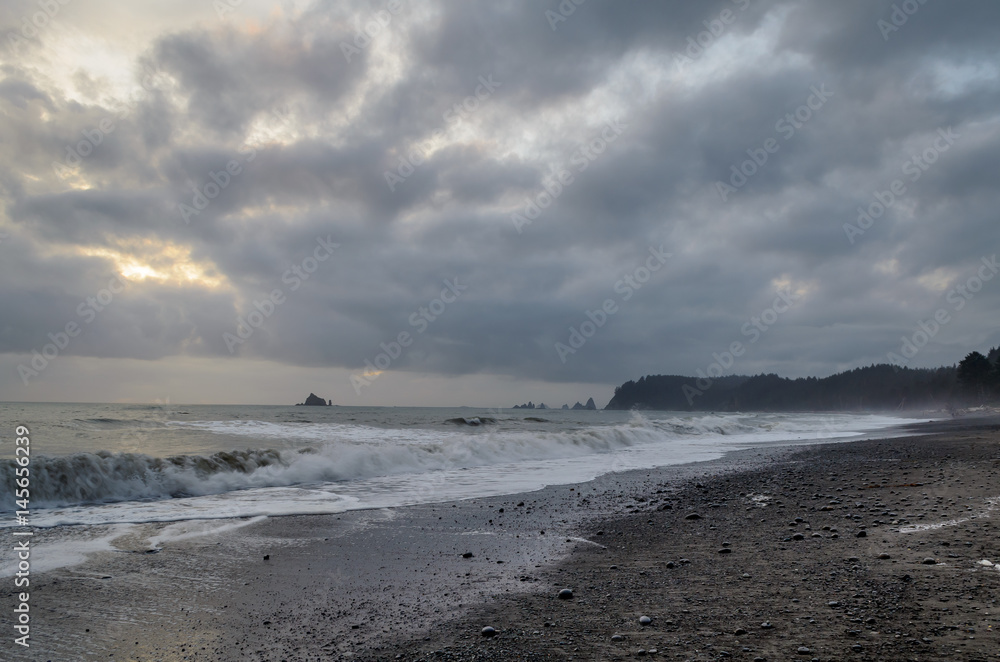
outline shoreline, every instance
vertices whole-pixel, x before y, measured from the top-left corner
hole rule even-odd
[[[739,509],[728,484],[763,480],[801,455],[817,454],[822,462],[843,462],[864,444],[927,449],[929,438],[995,434],[996,418],[918,424],[917,437],[758,448],[731,452],[717,460],[605,475],[583,484],[552,486],[530,493],[398,508],[270,518],[217,534],[184,538],[186,526],[196,535],[199,522],[152,525],[134,538],[134,549],[100,553],[81,565],[40,575],[32,591],[38,598],[37,631],[41,645],[26,660],[46,650],[54,660],[66,657],[139,660],[317,659],[464,659],[596,659],[573,649],[585,643],[599,660],[638,654],[637,637],[656,631],[642,628],[610,648],[610,630],[597,637],[599,620],[571,632],[591,631],[594,635],[573,634],[570,648],[531,632],[566,635],[556,617],[561,609],[598,608],[597,597],[578,587],[574,601],[553,600],[554,593],[573,573],[596,574],[609,563],[624,568],[628,561],[606,561],[662,544],[663,531],[690,533],[676,516],[706,488],[721,503],[702,505],[701,537],[721,529],[716,516]],[[174,536],[157,554],[143,554],[148,536],[172,527]],[[748,549],[733,532],[727,535],[735,552],[717,558],[740,558]],[[496,639],[484,640],[478,631],[488,623],[500,631]],[[500,618],[523,612],[535,614],[520,624]],[[768,518],[777,508],[740,505]],[[638,601],[642,586],[618,587]],[[736,649],[728,652],[736,659],[755,659]],[[583,624],[596,615],[573,613]],[[660,572],[651,561],[643,577]],[[605,602],[601,614],[613,608]]]

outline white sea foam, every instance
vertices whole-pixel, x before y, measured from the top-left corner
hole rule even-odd
[[[547,485],[589,480],[602,473],[712,459],[732,449],[779,443],[804,443],[855,436],[858,432],[899,424],[899,418],[843,415],[743,415],[725,414],[618,417],[604,425],[596,413],[593,422],[554,422],[541,419],[502,418],[495,424],[468,427],[451,424],[385,427],[330,421],[313,423],[242,420],[172,422],[169,427],[227,438],[247,439],[254,449],[160,458],[138,453],[78,453],[52,458],[37,456],[32,459],[32,523],[38,526],[108,522],[142,522],[338,512],[359,508],[386,507],[534,490]],[[0,464],[0,484],[13,482],[13,463]]]

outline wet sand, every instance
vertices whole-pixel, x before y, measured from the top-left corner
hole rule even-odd
[[[271,518],[218,534],[166,539],[155,554],[144,553],[166,525],[147,525],[116,545],[122,550],[96,554],[85,564],[33,576],[32,649],[12,652],[11,659],[223,660],[620,659],[643,655],[683,660],[999,660],[1000,571],[979,561],[1000,562],[1000,436],[996,420],[938,425],[944,432],[932,436],[738,452],[718,461],[605,476],[585,484],[551,487],[531,494],[338,515]],[[0,594],[10,604],[13,589],[6,581]],[[573,599],[557,599],[560,588],[573,588]],[[498,632],[488,640],[479,633],[487,624]],[[8,612],[0,620],[9,629]]]

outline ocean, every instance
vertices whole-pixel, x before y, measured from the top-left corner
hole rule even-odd
[[[14,511],[14,428],[21,424],[31,429],[30,522],[36,528],[331,513],[526,492],[549,485],[583,482],[604,473],[714,459],[734,449],[855,439],[867,433],[883,432],[908,421],[894,416],[849,414],[739,414],[443,408],[395,408],[91,404],[0,404],[0,476],[4,511]],[[0,527],[14,526],[13,515],[0,519]]]

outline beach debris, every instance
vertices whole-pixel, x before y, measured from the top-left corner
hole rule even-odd
[[[646,626],[651,624],[652,620],[651,618],[645,615],[644,615],[639,618],[639,622],[641,626]]]
[[[986,559],[982,560],[977,563],[980,565],[991,567],[995,564]]]
[[[936,565],[937,561],[933,558],[932,557],[928,557],[923,559],[922,563],[926,565]]]
[[[574,597],[572,589],[565,588],[560,590],[558,594],[558,598],[564,600],[571,599]]]
[[[493,627],[489,626],[482,627],[481,634],[482,636],[488,638],[494,637],[498,633]]]
[[[268,554],[267,554],[263,556],[263,560],[267,561],[268,560],[270,559],[270,555]]]
[[[685,520],[697,520],[702,519],[700,515],[696,513],[690,513],[684,517]]]

